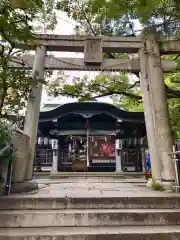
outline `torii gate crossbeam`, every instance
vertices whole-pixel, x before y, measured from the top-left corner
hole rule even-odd
[[[139,73],[140,71],[140,60],[138,59],[103,59],[101,65],[95,65],[85,64],[83,58],[59,58],[46,55],[44,69],[47,70],[61,70],[82,71],[112,71],[123,72],[121,71],[132,73]],[[25,55],[20,59],[14,59],[14,62],[12,61],[9,67],[16,68],[24,68],[30,70],[33,68],[33,64],[35,56],[31,55]],[[162,60],[162,65],[163,71],[167,73],[170,72],[176,72],[177,70],[177,65],[175,62],[167,60]]]
[[[144,47],[144,37],[109,37],[101,36],[103,37],[77,36],[67,35],[37,34],[32,41],[27,44],[23,42],[16,43],[16,47],[21,49],[28,50],[35,50],[37,45],[41,45],[45,46],[47,51],[51,51],[74,52],[84,52],[85,42],[88,40],[96,42],[99,41],[101,42],[103,51],[105,53],[138,53],[139,49]],[[158,41],[160,48],[160,54],[175,54],[180,52],[180,44],[179,40],[175,38],[176,39]]]

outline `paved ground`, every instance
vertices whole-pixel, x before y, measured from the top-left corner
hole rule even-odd
[[[72,197],[92,197],[96,198],[111,197],[141,197],[147,196],[145,197],[172,196],[172,195],[176,196],[180,194],[166,192],[154,191],[147,188],[143,182],[137,183],[133,183],[132,184],[133,180],[118,180],[98,179],[92,178],[94,179],[71,179],[73,180],[60,179],[62,180],[36,179],[39,184],[39,190],[24,194],[14,194],[14,196],[35,197],[65,197],[63,198]]]

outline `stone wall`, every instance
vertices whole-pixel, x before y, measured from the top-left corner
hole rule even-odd
[[[13,145],[16,150],[15,153],[15,157],[13,161],[12,178],[12,183],[21,183],[25,181],[26,179],[27,164],[30,154],[30,147],[29,149],[30,140],[28,136],[23,134],[23,132],[17,131],[13,133],[12,140]]]

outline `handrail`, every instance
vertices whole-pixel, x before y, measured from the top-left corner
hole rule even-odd
[[[6,185],[5,185],[6,187],[5,188],[4,195],[10,195],[11,187],[12,170],[12,161],[9,161],[7,175]],[[13,144],[9,144],[7,145],[2,149],[0,151],[0,156],[4,155],[2,154],[4,153],[8,150],[9,150],[13,151],[13,155],[14,155],[14,151],[17,150],[11,145]]]
[[[14,149],[11,144],[6,145],[3,149],[0,150],[0,156],[2,156],[2,155],[5,151],[9,149],[14,150]]]

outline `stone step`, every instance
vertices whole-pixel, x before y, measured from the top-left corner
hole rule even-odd
[[[124,183],[141,184],[145,186],[147,185],[147,180],[138,178],[121,179],[115,178],[108,178],[104,177],[100,179],[95,177],[93,178],[87,178],[86,181],[88,183]],[[52,184],[69,183],[82,183],[83,181],[83,179],[81,178],[73,178],[65,179],[67,178],[58,179],[40,178],[39,178],[35,180],[37,183],[47,183]]]
[[[166,240],[176,240],[180,239],[180,226],[163,226],[155,227],[151,226],[137,227],[130,226],[124,227],[109,227],[99,227],[98,228],[94,227],[66,227],[32,228],[6,228],[0,229],[0,240],[26,240],[24,239],[32,240],[110,240],[108,239],[115,240],[157,240],[161,239]]]
[[[9,227],[17,228],[21,227],[25,228],[30,227],[88,227],[113,226],[155,226],[180,225],[180,210],[154,209],[108,209],[100,210],[102,209],[78,210],[70,209],[68,210],[30,210],[0,211],[0,228]]]
[[[153,195],[150,197],[145,197],[141,196],[135,197],[110,197],[112,196],[104,197],[75,197],[71,198],[65,197],[57,198],[59,197],[41,197],[33,195],[29,195],[22,197],[18,196],[2,197],[0,199],[0,210],[29,210],[33,209],[38,210],[65,209],[109,209],[113,208],[114,209],[144,209],[148,208],[155,209],[180,209],[180,200],[179,196],[160,196],[154,197]]]
[[[141,178],[145,179],[145,174],[142,172],[138,173],[140,172],[61,172],[51,173],[50,171],[49,176],[49,178],[52,179],[59,179],[64,178],[69,179],[76,178],[80,179],[87,178],[99,178],[118,179],[135,178]],[[35,176],[41,175],[38,173],[34,173],[34,177]],[[42,174],[43,176],[43,173]]]

